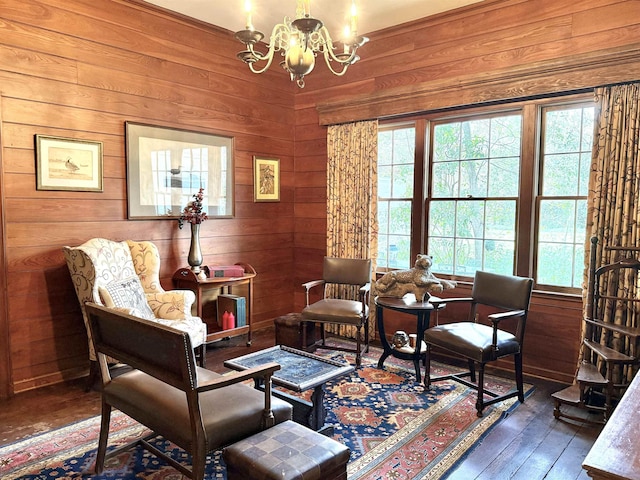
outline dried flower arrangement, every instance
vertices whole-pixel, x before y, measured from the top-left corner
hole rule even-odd
[[[199,224],[208,218],[207,213],[202,211],[203,207],[204,188],[201,187],[197,193],[193,195],[194,200],[190,201],[185,207],[180,218],[178,219],[179,225],[181,229],[185,221],[192,224]]]

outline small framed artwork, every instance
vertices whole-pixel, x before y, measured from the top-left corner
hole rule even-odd
[[[43,135],[35,135],[36,157],[36,190],[90,191],[103,192],[103,142]]]
[[[180,218],[184,208],[202,188],[203,192],[203,208],[209,218],[233,217],[234,213],[234,185],[233,138],[221,135],[129,122],[125,122],[126,146],[128,213],[128,219],[155,219]]]
[[[276,202],[280,201],[280,178],[279,159],[271,158],[265,158],[254,156],[254,202]]]

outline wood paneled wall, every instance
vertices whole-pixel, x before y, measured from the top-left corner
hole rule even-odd
[[[128,221],[126,213],[126,167],[124,141],[125,120],[234,136],[235,142],[236,217],[231,219],[207,221],[201,230],[205,263],[249,262],[257,268],[255,320],[263,323],[303,305],[302,282],[319,277],[326,246],[326,128],[321,123],[349,121],[580,89],[598,84],[639,79],[640,7],[637,1],[593,0],[562,2],[555,0],[486,0],[476,5],[372,34],[358,61],[344,77],[334,77],[319,63],[300,92],[276,66],[266,74],[254,75],[234,57],[241,47],[228,32],[159,11],[137,0],[0,0],[0,179],[2,295],[0,302],[0,397],[83,373],[87,367],[86,336],[60,247],[78,244],[92,237],[153,239],[163,256],[162,283],[169,288],[172,271],[185,265],[190,233],[170,221]],[[581,311],[579,298],[535,294],[525,361],[528,373],[571,380],[577,353]],[[36,191],[34,134],[44,134],[103,141],[105,188],[103,193]],[[255,154],[281,158],[281,202],[253,204],[252,158]]]
[[[374,118],[395,118],[401,115],[544,95],[587,90],[594,86],[640,79],[640,1],[592,0],[565,2],[554,0],[486,0],[470,6],[372,34],[371,39],[360,51],[361,59],[342,77],[331,76],[324,65],[318,65],[307,80],[305,89],[296,95],[295,196],[295,254],[297,283],[319,276],[322,256],[326,253],[326,167],[325,125]],[[538,293],[533,298],[524,359],[526,372],[569,382],[573,379],[578,354],[581,318],[581,298]],[[304,294],[299,288],[295,293],[297,307],[303,306]],[[453,316],[454,310],[449,308],[440,315],[445,320]],[[465,296],[465,287],[452,292]]]
[[[3,280],[6,284],[6,309],[0,311],[1,396],[82,374],[88,366],[86,335],[61,248],[65,245],[77,245],[96,235],[112,239],[150,239],[158,245],[163,260],[161,276],[164,288],[170,288],[173,271],[186,265],[190,229],[179,230],[175,220],[127,221],[125,138],[124,121],[131,121],[234,136],[236,218],[206,221],[200,230],[205,264],[251,263],[256,269],[254,319],[259,324],[293,309],[292,281],[294,234],[294,86],[278,73],[255,76],[234,56],[243,47],[231,34],[127,0],[0,0],[0,73],[2,160]],[[104,193],[36,191],[34,134],[46,134],[104,142]],[[253,154],[281,159],[281,201],[277,203],[253,203]]]

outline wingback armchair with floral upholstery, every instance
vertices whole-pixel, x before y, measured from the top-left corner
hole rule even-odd
[[[145,241],[141,242],[129,241],[117,242],[102,238],[94,238],[76,247],[64,246],[63,250],[80,306],[88,335],[90,335],[85,303],[91,302],[111,308],[115,308],[125,313],[150,320],[179,329],[188,333],[199,360],[200,365],[204,366],[205,360],[206,324],[198,317],[191,315],[191,307],[195,301],[195,294],[188,290],[178,290],[164,291],[159,280],[160,258],[157,248],[152,242]],[[91,339],[89,337],[89,355],[93,367],[96,358]]]

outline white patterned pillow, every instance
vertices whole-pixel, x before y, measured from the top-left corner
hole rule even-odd
[[[152,311],[147,302],[144,291],[139,278],[135,276],[123,280],[115,281],[104,286],[99,286],[99,293],[106,307],[111,308],[124,308],[131,309],[133,315],[138,316],[145,319],[154,320],[155,316]]]

